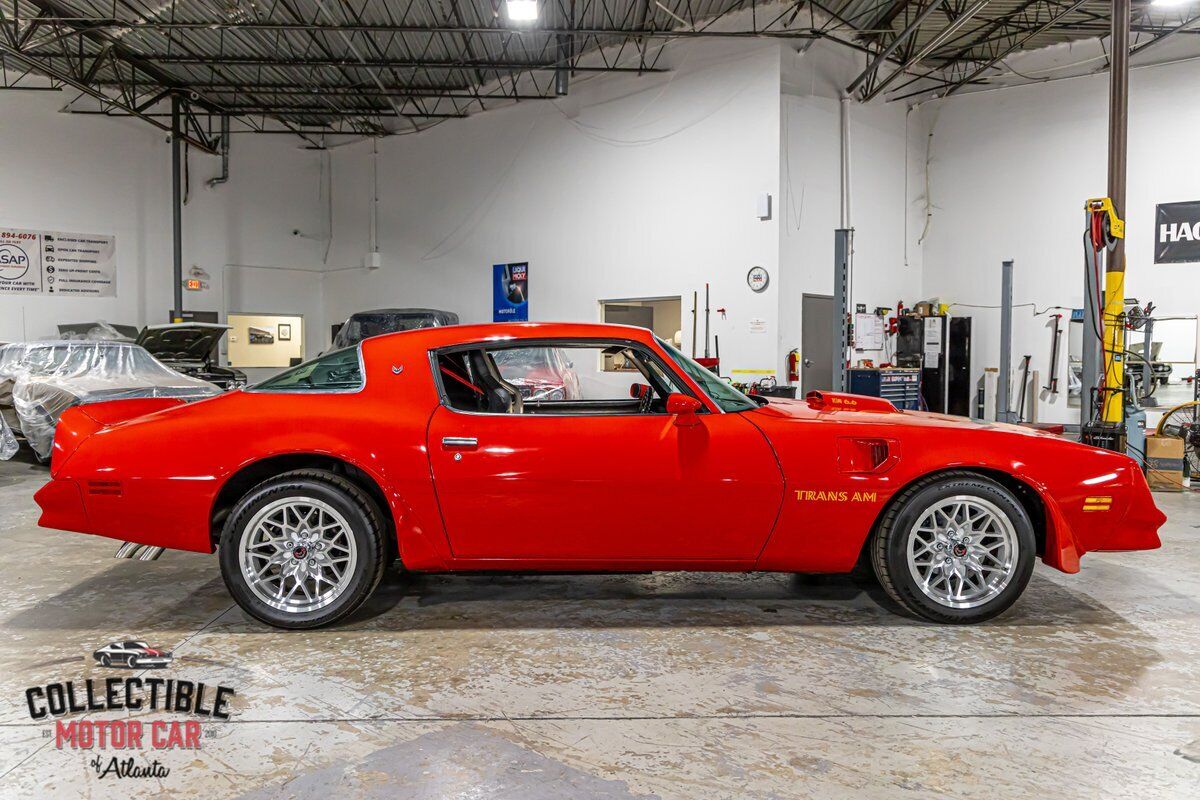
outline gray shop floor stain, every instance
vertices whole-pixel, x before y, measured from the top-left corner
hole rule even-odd
[[[486,797],[490,800],[555,800],[566,796],[613,800],[658,797],[632,794],[625,782],[600,778],[519,746],[500,735],[474,725],[465,724],[427,733],[409,741],[376,750],[355,764],[343,763],[301,774],[285,782],[242,795],[240,800],[319,800],[337,796],[384,800],[400,796],[410,800],[442,800],[447,797]]]

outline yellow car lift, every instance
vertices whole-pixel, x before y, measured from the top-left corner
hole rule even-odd
[[[1110,252],[1105,265],[1103,298],[1097,298],[1097,307],[1101,308],[1103,381],[1100,388],[1101,406],[1100,421],[1120,426],[1124,420],[1124,364],[1125,330],[1124,302],[1125,288],[1125,263],[1113,258]],[[1125,223],[1118,216],[1110,197],[1088,199],[1085,204],[1093,264],[1096,274],[1098,287],[1100,253],[1112,250],[1118,240],[1125,239]]]

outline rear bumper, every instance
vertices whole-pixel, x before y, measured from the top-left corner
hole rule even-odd
[[[34,497],[35,501],[42,510],[38,523],[41,527],[88,533],[88,519],[80,486],[72,479],[52,479],[36,492]]]
[[[71,478],[58,477],[52,479],[35,494],[34,499],[42,510],[38,523],[41,527],[96,535],[120,541],[169,549],[211,553],[214,548],[209,534],[208,521],[213,496],[206,491],[197,491],[196,481],[148,480],[88,480],[81,483]]]

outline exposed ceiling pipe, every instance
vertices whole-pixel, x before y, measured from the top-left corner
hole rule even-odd
[[[369,252],[375,254],[379,252],[377,235],[378,229],[378,183],[377,150],[378,137],[372,137],[372,188],[371,209],[369,231]]]
[[[207,186],[211,188],[229,181],[229,165],[231,138],[230,137],[230,117],[227,113],[221,116],[221,135],[220,144],[221,166],[221,172],[218,176],[207,181]]]
[[[840,214],[840,228],[848,230],[851,226],[851,215],[850,162],[851,158],[850,143],[849,116],[851,98],[849,94],[843,94],[840,105],[840,201],[841,205]]]

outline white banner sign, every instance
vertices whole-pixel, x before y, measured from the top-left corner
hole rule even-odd
[[[108,297],[116,295],[115,237],[96,234],[85,234],[54,231],[36,231],[0,228],[0,296],[16,294],[46,294],[76,296]]]

